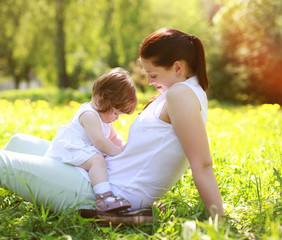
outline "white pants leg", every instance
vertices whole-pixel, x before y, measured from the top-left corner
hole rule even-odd
[[[28,201],[32,201],[31,194],[28,186],[29,186],[36,201],[41,206],[42,201],[45,207],[51,205],[51,209],[54,211],[58,211],[65,208],[77,206],[77,209],[93,209],[95,202],[95,196],[91,185],[83,175],[74,167],[43,156],[49,145],[48,141],[24,134],[18,134],[13,136],[4,148],[0,152],[0,187],[11,190]]]

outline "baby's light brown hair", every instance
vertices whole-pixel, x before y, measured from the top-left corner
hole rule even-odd
[[[133,113],[136,107],[137,103],[136,89],[134,84],[130,76],[128,71],[127,71],[122,68],[113,68],[113,69],[104,74],[95,81],[92,90],[92,98],[95,104],[98,108],[97,110],[101,112],[105,112],[113,110],[113,108],[123,113],[129,114]]]

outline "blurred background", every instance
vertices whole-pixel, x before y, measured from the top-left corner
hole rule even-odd
[[[257,104],[264,103],[282,103],[282,0],[121,0],[0,0],[0,91],[5,92],[9,89],[47,88],[52,87],[63,89],[90,90],[94,80],[110,68],[120,66],[130,71],[139,90],[145,92],[149,90],[143,70],[137,60],[139,47],[143,39],[152,32],[163,27],[175,28],[201,38],[205,46],[208,71],[211,87],[209,91],[209,98],[228,102]]]

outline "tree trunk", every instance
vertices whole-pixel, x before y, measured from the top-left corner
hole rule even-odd
[[[57,72],[58,84],[59,88],[65,88],[69,87],[68,77],[66,71],[65,47],[65,43],[64,22],[64,0],[56,0],[56,26],[57,30],[56,47],[57,68]]]
[[[19,89],[20,83],[20,76],[18,75],[14,75],[14,87],[15,89]]]
[[[108,0],[104,26],[104,32],[105,36],[109,37],[109,39],[108,43],[110,47],[110,52],[109,52],[107,57],[106,60],[109,66],[112,68],[119,66],[118,60],[118,56],[116,48],[116,39],[114,35],[114,30],[112,25],[114,9],[114,1],[112,0]]]

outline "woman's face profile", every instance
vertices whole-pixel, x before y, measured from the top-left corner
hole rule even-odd
[[[149,85],[153,85],[156,89],[158,92],[162,93],[172,86],[173,84],[177,82],[176,72],[174,71],[172,67],[168,69],[164,67],[160,66],[155,66],[152,61],[153,60],[141,58],[141,63],[147,74],[147,80]]]

